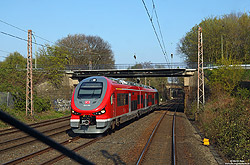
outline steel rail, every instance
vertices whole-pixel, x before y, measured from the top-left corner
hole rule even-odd
[[[0,141],[0,145],[8,143],[15,141],[21,140],[27,138],[31,137],[28,135],[26,135],[24,136],[13,139],[1,142]],[[46,133],[60,129],[66,127],[70,125],[67,124],[65,125],[48,130],[42,131],[40,132],[42,133]]]
[[[175,114],[176,116],[175,112],[173,116],[172,131],[172,164],[175,165],[176,165],[176,148],[174,147],[176,147],[175,143],[176,145],[175,134]]]
[[[46,144],[52,147],[56,150],[63,154],[67,155],[68,157],[81,164],[94,164],[81,156],[63,146],[36,130],[17,120],[1,110],[0,111],[0,119],[9,124],[19,129],[33,137]]]
[[[142,163],[143,159],[151,142],[153,137],[155,134],[160,124],[167,112],[165,112],[156,125],[149,138],[139,158],[137,162],[137,165],[143,164]],[[169,105],[171,106],[166,109],[167,110],[168,110],[172,108],[177,104],[173,102],[175,101],[173,100],[169,103],[165,105]],[[176,109],[175,110],[176,112]]]
[[[79,150],[84,148],[100,140],[105,137],[107,136],[101,136],[103,137],[98,137],[92,140],[77,147],[71,150],[75,152],[79,151]],[[42,163],[42,165],[48,165],[53,164],[66,157],[66,156],[62,154],[46,162]]]
[[[37,151],[32,153],[19,158],[17,158],[14,160],[12,160],[3,164],[3,165],[7,165],[16,164],[21,162],[35,157],[48,152],[51,150],[53,150],[53,148],[52,147],[48,147],[43,149],[39,151]],[[77,140],[81,138],[79,136],[77,137],[72,138],[74,139],[67,140],[63,142],[62,142],[58,144],[65,145],[72,142]]]
[[[4,152],[8,150],[9,150],[22,146],[26,145],[33,142],[38,141],[37,139],[32,139],[34,140],[30,140],[26,142],[18,144],[19,145],[15,145],[4,149],[0,150],[0,153]],[[61,131],[53,134],[48,135],[48,137],[54,136],[58,134],[64,133],[65,131],[65,129]],[[68,127],[66,130],[70,127],[67,125],[61,127],[59,128]]]
[[[30,124],[29,126],[32,126],[32,128],[42,127],[45,126],[59,122],[64,121],[65,121],[71,117],[69,116],[65,116],[67,117],[62,117],[60,118],[47,120],[37,123]],[[12,133],[21,132],[21,131],[13,127],[13,128],[6,129],[2,130],[0,130],[0,134],[1,132],[0,136],[7,135]],[[7,131],[11,131],[12,132],[7,132]]]
[[[20,137],[5,141],[1,142],[0,141],[0,145],[11,142],[23,139],[31,136],[27,135],[26,135],[21,137]],[[65,125],[60,125],[60,127],[57,127],[52,129],[41,131],[41,133],[46,133],[57,130],[63,128],[70,125],[67,124]]]
[[[175,139],[176,134],[175,129],[176,129],[175,124],[176,126],[176,118],[175,120],[176,116],[176,112],[179,107],[180,101],[179,99],[176,105],[178,106],[175,108],[175,111],[173,116],[172,131],[172,164],[175,165],[176,165],[177,161],[176,156],[177,155],[176,152],[176,137]]]
[[[145,156],[147,150],[150,144],[152,139],[155,134],[156,130],[157,130],[159,125],[166,114],[168,112],[165,112],[160,119],[154,128],[145,146],[137,162],[137,165],[141,164],[142,161],[144,156]]]

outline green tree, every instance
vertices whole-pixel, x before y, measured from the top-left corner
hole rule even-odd
[[[38,65],[40,69],[41,67],[43,71],[43,75],[39,74],[41,75],[36,78],[39,78],[40,76],[40,82],[44,80],[49,81],[49,82],[57,87],[61,84],[62,79],[63,75],[63,71],[70,60],[68,51],[63,48],[56,46],[51,46],[53,47],[48,46],[45,48],[43,48],[39,50],[38,61]]]
[[[23,78],[26,77],[26,69],[25,71],[26,64],[26,60],[20,53],[16,52],[13,53],[10,53],[9,55],[4,61],[0,63],[0,91],[3,92],[9,92],[14,96],[15,104],[15,109],[20,111],[25,110],[25,95],[26,83],[26,79]]]
[[[198,43],[197,39],[198,31],[198,26],[202,27],[203,41],[204,58],[204,62],[217,63],[222,59],[226,59],[235,61],[239,61],[245,63],[250,63],[250,58],[249,54],[250,50],[250,17],[248,13],[240,14],[241,13],[236,14],[232,14],[221,16],[223,17],[212,17],[204,19],[199,25],[196,25],[179,41],[177,51],[184,56],[187,63],[197,62],[197,47]]]
[[[20,53],[16,52],[12,53],[9,54],[9,55],[4,61],[0,63],[0,91],[5,92],[20,92],[23,87],[25,90],[25,80],[27,80],[22,78],[26,76],[26,70],[24,70],[26,65],[26,60]]]
[[[224,91],[229,94],[232,94],[234,89],[236,88],[242,78],[244,71],[240,66],[236,64],[232,65],[231,66],[232,62],[227,60],[223,60],[222,65],[222,66],[217,69],[213,69],[209,77],[209,84],[213,92],[214,90],[217,94],[218,91],[224,92]]]
[[[13,108],[17,111],[25,111],[26,109],[26,75],[27,73],[25,67],[26,69],[26,63],[27,59],[24,58],[20,53],[16,52],[12,53],[11,52],[7,58],[6,56],[6,59],[0,63],[0,92],[9,92],[13,95],[14,99],[15,107]],[[50,103],[48,103],[47,99],[37,97],[34,91],[34,108],[35,112],[39,112],[44,111],[49,109],[50,105]],[[33,85],[35,86],[38,81],[37,80],[37,79],[42,77],[43,72],[37,73],[33,71]]]
[[[6,59],[2,62],[0,62],[0,67],[3,68],[7,69],[22,68],[22,69],[26,67],[26,60],[20,53],[16,52],[12,53],[11,52],[7,58],[6,56]]]

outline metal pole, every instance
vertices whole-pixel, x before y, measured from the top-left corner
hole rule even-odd
[[[204,80],[203,63],[203,44],[202,33],[202,29],[203,28],[199,27],[198,32],[198,83],[197,87],[198,85],[197,92],[197,108],[198,112],[200,109],[200,105],[202,105],[202,107],[205,103],[204,86]]]
[[[26,116],[27,116],[29,112],[32,116],[33,114],[33,93],[32,76],[32,30],[28,30],[28,35],[27,52],[27,74],[26,91]]]

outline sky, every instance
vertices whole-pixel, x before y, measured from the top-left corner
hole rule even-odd
[[[208,17],[222,16],[226,14],[242,12],[250,12],[250,0],[209,0],[205,1],[197,0],[144,0],[144,1],[151,16],[158,35],[160,36],[156,16],[153,11],[153,7],[152,2],[154,2],[166,50],[167,62],[165,59],[144,6],[142,0],[48,0],[1,0],[0,5],[0,32],[7,33],[27,40],[27,33],[21,30],[31,29],[34,34],[47,40],[36,38],[37,43],[42,44],[48,44],[52,45],[56,41],[65,37],[69,34],[80,34],[91,35],[100,37],[110,44],[113,51],[116,64],[132,64],[144,62],[159,63],[171,62],[175,63],[184,62],[184,57],[176,52],[177,45],[182,37],[194,26],[203,20]],[[25,57],[27,56],[27,42],[0,33],[0,61],[3,61],[8,54],[16,51],[20,53]],[[33,45],[33,53],[41,47]],[[17,28],[8,25],[3,22],[13,25]],[[171,59],[170,53],[173,53],[173,59]],[[133,58],[136,54],[136,59]]]

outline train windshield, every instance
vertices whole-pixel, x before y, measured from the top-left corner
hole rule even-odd
[[[96,99],[101,97],[103,87],[103,83],[101,82],[85,82],[81,84],[78,94],[78,99],[87,99],[96,98]]]

